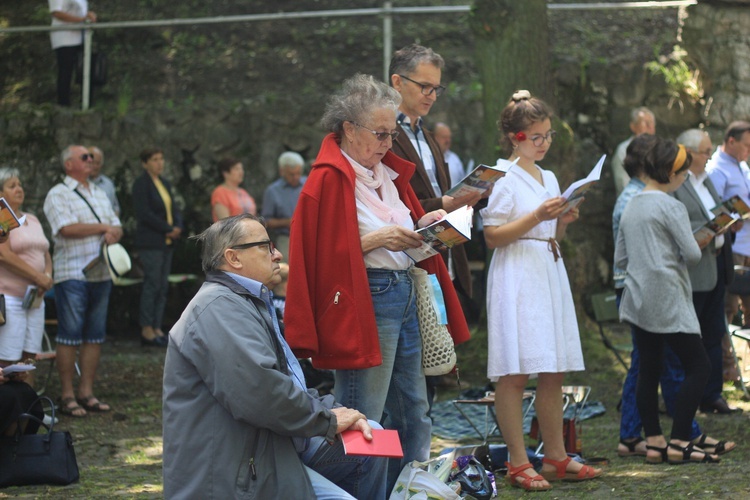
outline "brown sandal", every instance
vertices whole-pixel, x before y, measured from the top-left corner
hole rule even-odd
[[[541,475],[549,482],[561,480],[575,482],[588,480],[601,476],[602,472],[601,469],[596,469],[587,465],[582,465],[582,468],[577,472],[570,472],[566,469],[572,458],[568,457],[562,461],[557,461],[547,458],[542,459],[543,464],[548,464],[553,466],[557,469],[554,471],[548,471],[542,470]]]
[[[532,486],[532,482],[536,481],[540,482],[545,480],[545,478],[538,474],[532,476],[526,472],[530,469],[532,472],[536,472],[531,464],[527,463],[514,467],[507,461],[505,464],[508,470],[506,477],[506,481],[513,487],[520,488],[530,492],[546,491],[551,489],[551,485],[547,484],[546,486]],[[523,479],[521,483],[517,481],[519,477]]]
[[[76,418],[82,418],[87,415],[86,410],[77,403],[75,398],[71,397],[66,398],[61,398],[59,402],[59,410],[62,414]],[[83,414],[77,413],[79,414],[73,413],[78,411],[79,410],[83,411]]]
[[[91,395],[83,398],[77,398],[76,401],[87,411],[94,412],[98,412],[102,413],[111,411],[111,408],[109,404],[101,402],[95,396]],[[102,407],[106,405],[106,408]]]

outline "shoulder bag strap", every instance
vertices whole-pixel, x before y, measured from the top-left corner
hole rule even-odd
[[[100,218],[95,211],[92,206],[89,202],[77,189],[78,188],[74,188],[73,190],[86,204],[90,209],[97,220],[100,224],[102,222]]]

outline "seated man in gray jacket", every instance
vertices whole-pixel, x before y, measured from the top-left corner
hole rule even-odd
[[[244,214],[218,221],[196,238],[202,242],[202,263],[207,279],[171,331],[164,372],[163,421],[163,460],[164,492],[165,498],[385,498],[385,473],[387,460],[383,458],[345,456],[338,434],[347,429],[362,431],[367,439],[371,439],[371,426],[378,426],[357,411],[337,405],[331,396],[319,396],[316,391],[306,389],[303,372],[282,334],[273,308],[271,288],[280,281],[279,266],[282,256],[271,242],[261,218]]]

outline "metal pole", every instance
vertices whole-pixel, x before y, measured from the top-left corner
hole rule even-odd
[[[392,2],[385,2],[383,8],[383,74],[384,75],[383,79],[386,84],[390,85],[390,77],[389,72],[390,60],[392,52]]]
[[[91,67],[93,30],[87,28],[84,32],[84,52],[83,67],[82,90],[82,110],[85,111],[89,109],[90,99]]]

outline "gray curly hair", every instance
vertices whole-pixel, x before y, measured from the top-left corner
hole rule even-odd
[[[361,123],[366,122],[368,117],[377,109],[388,108],[396,112],[401,102],[401,96],[396,90],[377,80],[370,75],[357,74],[343,82],[341,89],[332,95],[327,102],[323,116],[320,123],[325,130],[341,136],[343,129],[343,123],[347,121]]]

